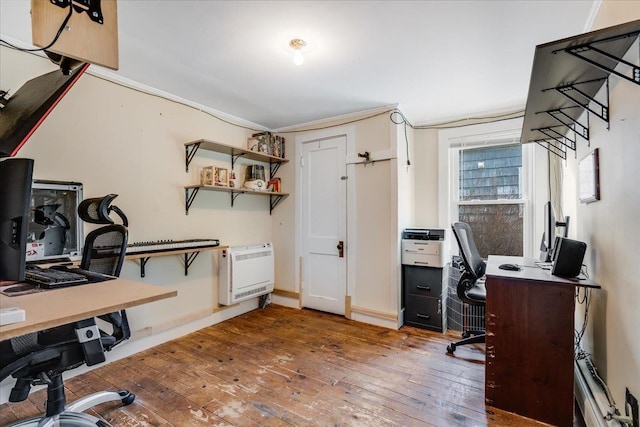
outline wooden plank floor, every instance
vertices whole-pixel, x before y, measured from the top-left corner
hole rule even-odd
[[[65,381],[68,402],[102,389],[126,388],[137,395],[135,402],[127,407],[117,402],[104,404],[91,411],[115,426],[376,426],[538,426],[543,424],[484,406],[484,345],[459,347],[454,358],[446,354],[446,345],[452,337],[411,327],[393,331],[310,310],[298,310],[271,305],[263,310],[257,310],[112,363]],[[42,412],[45,390],[33,393],[26,402],[0,405],[0,426]]]

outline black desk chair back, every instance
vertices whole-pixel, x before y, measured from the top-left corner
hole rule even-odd
[[[10,375],[17,379],[8,401],[17,402],[25,400],[28,396],[32,385],[47,385],[46,411],[44,416],[18,422],[20,426],[61,425],[109,427],[105,421],[82,412],[101,403],[118,400],[125,404],[131,404],[136,397],[126,390],[97,392],[67,405],[62,376],[63,372],[85,364],[90,366],[106,360],[104,353],[131,336],[126,314],[123,310],[100,317],[112,331],[108,332],[98,328],[96,320],[92,318],[0,342],[0,382]],[[119,276],[126,253],[127,241],[126,217],[118,208],[108,206],[116,195],[109,195],[102,198],[83,200],[78,209],[78,214],[83,221],[105,225],[87,234],[80,267],[95,272]],[[117,224],[107,215],[114,210],[120,217],[123,224]]]
[[[460,300],[468,304],[476,306],[484,306],[486,299],[486,290],[484,286],[484,276],[486,268],[486,264],[480,255],[476,247],[470,227],[467,223],[457,222],[452,225],[453,232],[459,247],[462,263],[461,274],[457,286],[457,294]],[[467,344],[478,343],[485,343],[485,331],[478,329],[468,329],[462,332],[463,339],[447,346],[447,351],[452,355],[455,351],[456,347]]]

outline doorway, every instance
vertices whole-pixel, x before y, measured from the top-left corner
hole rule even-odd
[[[346,213],[347,189],[346,160],[347,140],[345,134],[303,141],[301,145],[300,165],[301,225],[302,291],[302,306],[336,314],[345,315],[345,298],[347,294],[347,217]]]

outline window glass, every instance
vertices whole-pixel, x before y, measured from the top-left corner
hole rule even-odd
[[[522,145],[516,144],[460,149],[459,154],[458,197],[458,220],[469,224],[473,232],[474,240],[481,256],[498,255],[523,256],[524,217],[525,209],[523,174]]]

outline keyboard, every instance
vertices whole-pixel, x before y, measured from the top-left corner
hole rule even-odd
[[[117,277],[104,274],[75,267],[69,267],[65,265],[60,265],[56,266],[53,266],[49,269],[53,269],[70,273],[83,276],[87,279],[88,283],[95,283],[109,280],[113,280]]]
[[[31,267],[25,271],[25,282],[29,284],[33,284],[45,289],[52,289],[83,284],[89,283],[89,280],[85,276],[67,271],[55,269],[43,269]]]
[[[187,249],[198,249],[219,246],[220,242],[218,239],[191,239],[189,240],[183,240],[179,241],[169,240],[164,240],[141,242],[135,242],[128,245],[127,250],[128,255],[140,253],[148,253]]]

